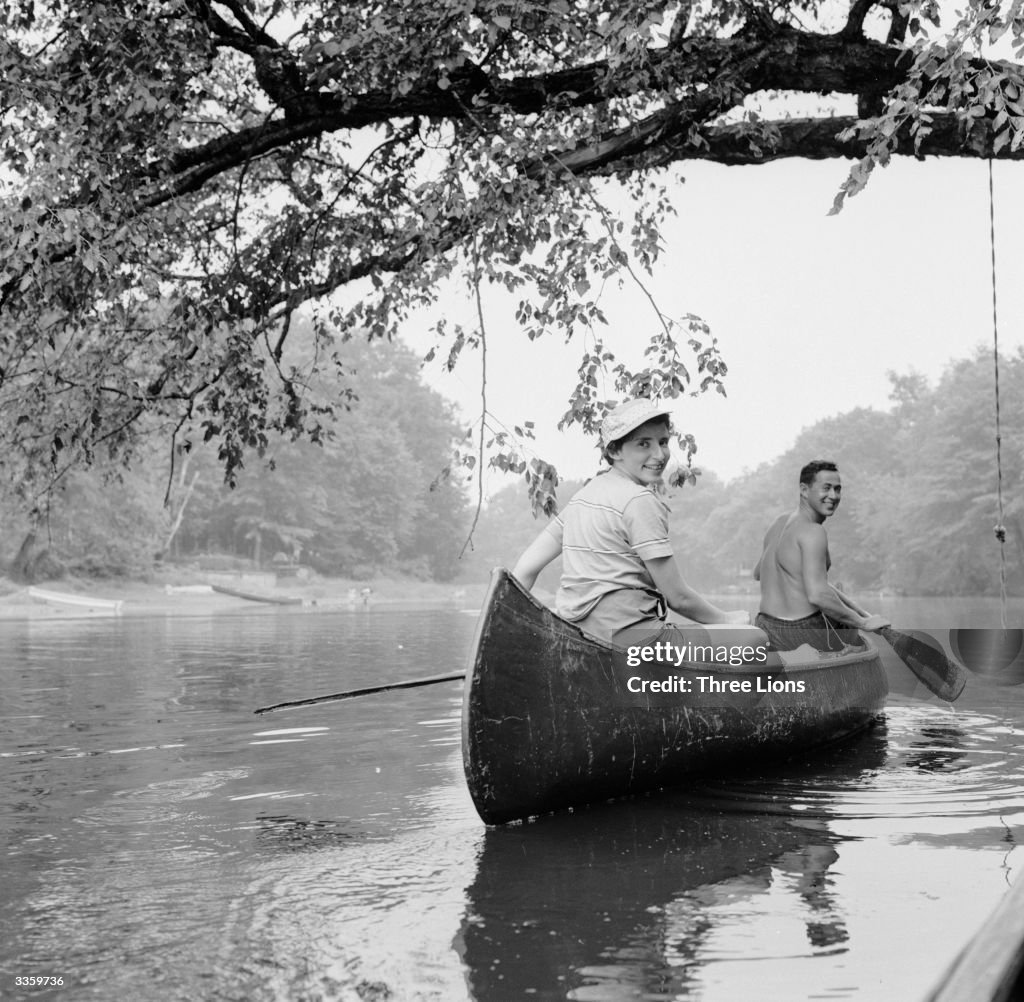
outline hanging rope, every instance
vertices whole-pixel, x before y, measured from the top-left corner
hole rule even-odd
[[[995,414],[998,521],[994,528],[995,535],[999,543],[1000,563],[1000,599],[1001,627],[1006,630],[1006,607],[1007,603],[1005,546],[1006,534],[1003,505],[1001,451],[1001,426],[1000,405],[997,288],[993,162],[989,157],[988,162],[992,303],[994,382]]]

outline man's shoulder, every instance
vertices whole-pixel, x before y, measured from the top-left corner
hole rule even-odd
[[[799,518],[795,518],[790,525],[789,532],[794,540],[802,544],[807,543],[814,543],[827,542],[827,534],[823,524],[809,521]]]
[[[827,538],[823,525],[800,518],[799,512],[788,512],[780,515],[774,520],[765,535],[765,549],[775,548],[781,553],[791,551],[793,546],[801,548],[806,545],[817,546],[823,541],[827,544]]]

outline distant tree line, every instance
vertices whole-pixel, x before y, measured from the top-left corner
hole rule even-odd
[[[93,575],[147,573],[158,561],[233,560],[264,566],[304,566],[328,576],[365,577],[394,571],[435,580],[481,580],[493,566],[510,564],[545,523],[532,517],[523,482],[512,483],[489,500],[464,557],[459,557],[471,519],[471,504],[462,481],[439,477],[464,430],[445,401],[419,381],[418,358],[400,347],[349,341],[341,365],[360,397],[336,422],[334,435],[321,444],[277,440],[262,459],[251,457],[233,489],[225,485],[216,454],[201,447],[179,459],[169,495],[166,455],[154,447],[132,470],[108,466],[70,473],[54,497],[44,527],[32,535],[10,493],[0,506],[7,530],[0,555],[8,569],[46,578],[65,571]],[[798,470],[809,458],[833,458],[844,476],[844,503],[829,524],[835,577],[848,587],[918,595],[981,595],[999,592],[1000,547],[993,530],[999,518],[992,354],[981,350],[974,357],[954,362],[933,386],[918,374],[890,375],[892,407],[885,411],[861,408],[825,419],[805,429],[786,453],[727,483],[706,469],[694,485],[673,489],[671,534],[688,580],[705,590],[748,586],[765,530],[777,513],[796,505]],[[1001,465],[1007,583],[1012,594],[1024,590],[1024,355],[1021,351],[1000,359]],[[558,486],[558,503],[564,504],[581,482],[564,482]],[[542,588],[557,586],[557,564],[540,581]]]
[[[87,575],[139,575],[166,561],[243,561],[249,566],[306,566],[326,575],[364,578],[381,572],[399,572],[426,579],[449,580],[459,571],[458,555],[469,525],[469,506],[463,482],[442,476],[457,441],[465,432],[448,402],[420,382],[418,356],[399,345],[347,340],[333,370],[334,385],[307,385],[310,399],[349,397],[349,409],[340,409],[331,435],[319,441],[271,439],[262,458],[251,452],[233,488],[225,483],[223,465],[214,447],[198,442],[176,455],[172,476],[165,437],[159,436],[129,469],[103,461],[67,474],[47,501],[46,517],[33,527],[18,492],[0,492],[0,513],[9,529],[0,555],[13,577],[32,580],[72,573]]]
[[[274,561],[308,565],[322,574],[366,577],[381,571],[397,571],[423,578],[449,580],[457,573],[459,549],[468,527],[468,500],[459,483],[441,475],[451,461],[453,445],[464,432],[445,400],[419,382],[419,357],[402,346],[347,342],[342,368],[357,387],[358,398],[336,424],[334,437],[317,444],[302,440],[279,443],[258,469],[248,470],[233,490],[224,484],[214,455],[202,454],[194,497],[169,550],[174,557],[213,552],[244,555],[261,564]]]

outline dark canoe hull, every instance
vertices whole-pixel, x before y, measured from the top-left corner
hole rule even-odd
[[[480,618],[465,687],[462,727],[463,758],[468,787],[478,812],[486,824],[498,824],[680,783],[688,774],[728,770],[842,739],[870,725],[882,709],[888,691],[884,672],[876,650],[783,668],[751,663],[736,667],[684,664],[671,672],[695,682],[699,676],[750,681],[751,693],[726,697],[697,691],[669,696],[625,696],[623,680],[623,656],[542,607],[505,570],[495,570]],[[803,691],[756,691],[772,681],[803,682]]]
[[[1015,1002],[1024,998],[1024,882],[1018,877],[997,907],[969,942],[942,979],[942,983],[927,998],[927,1002]]]

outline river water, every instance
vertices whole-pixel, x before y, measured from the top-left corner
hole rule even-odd
[[[0,822],[4,850],[0,888],[0,997],[5,999],[260,1000],[474,1000],[781,999],[915,1000],[923,997],[1024,864],[1024,688],[973,679],[955,710],[933,699],[896,663],[885,719],[866,735],[837,749],[779,766],[752,762],[749,774],[501,829],[484,829],[465,790],[460,757],[460,685],[451,683],[258,716],[252,709],[288,699],[463,668],[475,620],[460,611],[326,613],[262,610],[207,618],[133,617],[47,623],[0,623]],[[994,605],[907,605],[902,610],[922,626],[998,625]],[[61,978],[56,988],[18,982],[29,977]]]

